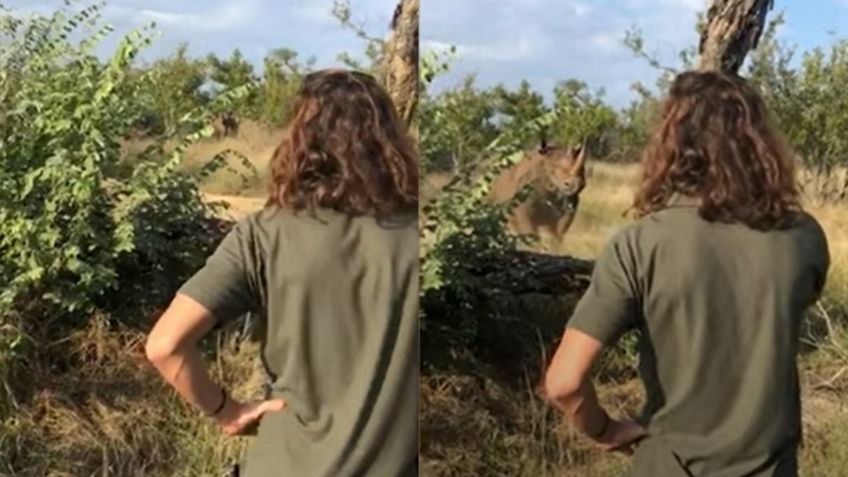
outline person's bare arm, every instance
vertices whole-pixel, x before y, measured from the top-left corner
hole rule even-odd
[[[212,381],[203,362],[197,344],[214,326],[215,320],[206,308],[187,296],[178,294],[149,334],[145,349],[147,357],[162,376],[178,393],[182,398],[205,414],[210,415],[218,410],[214,418],[227,434],[235,435],[254,432],[253,426],[265,412],[282,410],[284,406],[283,400],[275,400],[249,404],[240,403],[227,396],[223,402],[222,388]]]
[[[585,434],[604,450],[632,453],[632,444],[645,435],[644,429],[634,422],[613,420],[599,405],[594,387],[591,381],[590,373],[592,365],[602,350],[602,343],[585,333],[569,328],[565,332],[562,340],[546,372],[543,387],[544,397],[555,407],[565,414],[568,420],[581,432]]]
[[[571,329],[567,329],[559,346],[556,351],[545,375],[544,389],[545,395],[549,402],[559,410],[582,432],[589,435],[600,435],[607,425],[608,416],[598,404],[596,394],[588,374],[592,364],[601,351],[601,343],[585,334]]]

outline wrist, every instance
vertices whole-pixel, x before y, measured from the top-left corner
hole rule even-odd
[[[237,414],[238,403],[231,398],[224,388],[221,388],[221,401],[217,408],[211,411],[207,412],[207,416],[211,419],[220,424],[226,423],[232,420],[233,416]]]
[[[239,413],[240,403],[228,397],[224,406],[218,414],[211,417],[216,423],[223,426],[234,421]]]
[[[229,398],[227,394],[225,389],[221,386],[219,396],[219,403],[216,408],[210,411],[206,412],[207,416],[214,418],[218,416],[223,410],[227,404]]]

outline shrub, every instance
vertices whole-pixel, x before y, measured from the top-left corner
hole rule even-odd
[[[495,304],[511,297],[493,292],[491,284],[482,279],[481,273],[503,259],[527,238],[509,235],[504,227],[508,211],[529,192],[529,187],[522,191],[511,204],[497,206],[487,203],[486,198],[493,181],[501,171],[523,159],[525,140],[532,132],[548,126],[558,118],[558,111],[552,111],[526,122],[516,122],[507,127],[490,142],[472,156],[465,156],[453,178],[437,195],[423,204],[421,234],[421,251],[422,337],[425,355],[432,351],[440,355],[449,355],[451,350],[471,348],[482,343],[497,325],[498,315]],[[453,120],[448,116],[453,110],[454,95],[431,96],[422,94],[421,110],[428,113],[419,115],[420,147],[424,164],[437,162],[437,156],[453,145],[444,143],[454,136],[441,134],[442,125]],[[447,70],[447,65],[437,55],[429,55],[422,61],[421,81],[425,88],[438,74]],[[428,355],[422,360],[426,367],[438,357]]]
[[[0,294],[0,381],[14,371],[16,358],[26,355],[26,336],[39,343],[36,337],[86,318],[95,307],[127,304],[132,288],[145,290],[143,298],[152,300],[174,290],[155,290],[154,276],[175,280],[197,265],[215,242],[216,232],[206,225],[212,209],[200,199],[196,178],[177,169],[187,146],[213,133],[208,113],[247,94],[244,88],[221,94],[207,107],[201,107],[179,118],[180,138],[160,137],[129,163],[122,162],[121,141],[142,118],[139,87],[148,79],[130,75],[133,60],[151,41],[152,26],[126,34],[105,64],[94,57],[95,48],[113,29],[101,23],[101,4],[75,9],[67,8],[50,15],[23,19],[8,11],[0,19],[0,250],[0,282],[6,284]],[[196,173],[201,176],[221,166],[226,158],[219,154]],[[166,154],[164,144],[169,138],[178,144]]]

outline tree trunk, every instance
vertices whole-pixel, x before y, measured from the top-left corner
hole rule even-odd
[[[755,48],[765,27],[767,12],[773,7],[773,0],[714,0],[707,13],[706,23],[702,26],[699,48],[699,69],[706,70],[720,70],[732,73],[737,73],[749,51]]]
[[[410,125],[413,120],[418,101],[419,27],[419,0],[400,0],[395,10],[389,33],[385,42],[382,69],[381,73],[383,84],[395,103],[400,116],[405,123]]]

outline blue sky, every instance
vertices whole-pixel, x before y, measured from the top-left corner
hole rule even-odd
[[[525,77],[538,89],[549,93],[559,80],[574,78],[585,81],[593,88],[605,88],[609,101],[618,106],[625,106],[635,95],[629,88],[637,80],[652,86],[657,73],[642,60],[636,59],[622,43],[626,30],[636,26],[643,32],[647,51],[655,54],[667,64],[676,66],[677,53],[685,47],[696,44],[697,38],[694,28],[697,12],[705,9],[704,0],[424,0],[422,8],[421,28],[423,49],[457,45],[460,55],[451,73],[436,84],[437,88],[457,84],[460,78],[475,72],[480,85],[502,83],[515,86]],[[770,16],[784,10],[786,22],[781,31],[781,38],[803,50],[830,43],[834,38],[827,33],[832,31],[839,37],[848,37],[848,0],[775,0],[775,7]]]
[[[439,88],[456,84],[465,74],[476,73],[481,86],[502,83],[515,86],[524,77],[540,90],[549,93],[557,82],[571,77],[585,81],[593,88],[605,88],[609,101],[621,107],[635,96],[629,88],[637,79],[652,86],[657,73],[621,45],[625,31],[633,26],[642,29],[648,50],[673,65],[679,50],[696,42],[694,27],[696,12],[704,8],[705,0],[422,0],[421,27],[423,49],[457,45],[461,54],[450,74],[438,82]],[[104,16],[122,32],[155,20],[163,35],[144,57],[149,58],[167,54],[181,41],[190,41],[192,53],[201,55],[211,51],[226,55],[238,46],[248,58],[258,63],[268,50],[285,46],[297,50],[303,59],[315,54],[321,66],[334,66],[338,52],[361,53],[365,45],[330,16],[333,0],[109,0]],[[775,0],[775,12],[784,11],[786,20],[781,37],[801,50],[831,43],[833,36],[848,37],[848,0]],[[375,37],[385,35],[396,0],[350,0],[356,16]],[[47,12],[62,4],[61,0],[6,0],[5,4],[25,10]],[[113,46],[118,37],[117,32],[110,40]]]
[[[204,55],[209,52],[227,56],[236,47],[240,48],[246,57],[258,65],[269,50],[284,47],[295,49],[304,60],[314,54],[320,67],[337,66],[337,53],[346,52],[361,58],[365,45],[351,32],[342,28],[331,14],[333,0],[108,0],[104,15],[106,21],[116,27],[116,31],[104,45],[104,51],[114,46],[122,33],[154,21],[162,35],[142,58],[148,59],[169,54],[181,41],[188,41],[192,55]],[[355,20],[363,24],[370,35],[381,37],[386,35],[395,4],[395,0],[350,0]],[[62,0],[3,0],[5,4],[19,11],[48,13],[62,5]]]

